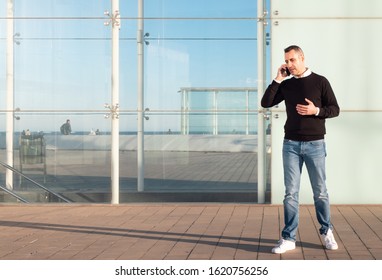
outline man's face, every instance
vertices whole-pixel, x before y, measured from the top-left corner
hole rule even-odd
[[[301,75],[306,69],[304,61],[304,57],[303,54],[300,53],[295,51],[296,50],[292,50],[284,54],[285,62],[288,68],[292,75],[297,76]]]

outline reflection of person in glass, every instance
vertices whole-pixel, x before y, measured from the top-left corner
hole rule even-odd
[[[326,151],[324,137],[326,132],[324,119],[338,116],[340,110],[335,96],[330,84],[326,78],[315,73],[305,66],[304,52],[297,46],[290,46],[284,50],[285,64],[280,65],[276,77],[268,87],[261,101],[263,107],[268,108],[285,101],[287,118],[284,128],[285,136],[283,144],[283,158],[285,193],[284,202],[284,219],[285,225],[281,233],[281,238],[277,246],[272,249],[273,253],[281,253],[295,249],[296,235],[299,222],[299,199],[300,181],[303,163],[305,163],[313,192],[314,203],[317,219],[321,226],[320,233],[324,238],[326,248],[335,251],[338,247],[333,234],[333,227],[331,223],[329,197],[327,191],[325,165]]]
[[[72,132],[71,127],[70,121],[68,118],[67,120],[60,128],[61,134],[66,135],[67,135],[71,134],[71,130]]]

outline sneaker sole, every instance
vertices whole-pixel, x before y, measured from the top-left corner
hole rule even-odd
[[[326,247],[327,250],[337,250],[338,248],[338,246],[333,246],[335,247]]]
[[[276,249],[272,249],[272,253],[277,254],[282,254],[288,251],[294,250],[296,248],[290,248],[292,249],[288,249],[281,251],[278,252]]]

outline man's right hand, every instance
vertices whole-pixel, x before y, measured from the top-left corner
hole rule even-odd
[[[281,82],[288,76],[285,71],[282,70],[287,68],[287,65],[286,64],[282,64],[278,69],[277,75],[275,79],[276,81],[280,83]]]

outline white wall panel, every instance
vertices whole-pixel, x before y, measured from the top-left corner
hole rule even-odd
[[[380,160],[382,156],[382,93],[379,85],[381,69],[382,38],[380,34],[382,29],[382,1],[370,0],[365,1],[357,0],[316,1],[310,0],[273,0],[271,10],[272,41],[271,50],[272,61],[271,69],[273,77],[284,58],[283,49],[292,44],[299,45],[304,50],[307,65],[312,71],[325,76],[329,79],[337,97],[341,110],[340,117],[327,120],[327,134],[326,139],[328,152],[327,163],[328,186],[332,203],[382,203],[382,184],[380,176]],[[281,154],[285,112],[278,112],[280,118],[273,117],[272,146],[272,203],[282,203],[284,193]],[[301,196],[301,203],[313,203],[312,194],[306,170],[304,168]],[[283,110],[284,106],[272,110]]]

